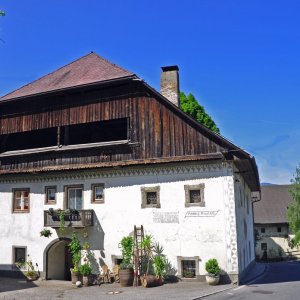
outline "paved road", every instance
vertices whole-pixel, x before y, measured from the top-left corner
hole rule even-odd
[[[286,262],[269,264],[265,275],[248,285],[238,287],[234,289],[218,294],[204,298],[208,300],[266,300],[270,299],[275,300],[275,299],[282,300],[296,300],[300,299],[300,261],[296,261],[294,262]]]

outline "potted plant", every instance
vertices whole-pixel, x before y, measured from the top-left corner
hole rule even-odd
[[[146,272],[145,273],[141,279],[141,282],[143,287],[147,287],[154,286],[155,284],[155,278],[153,275],[149,275],[150,262],[152,258],[153,254],[152,253],[153,247],[152,240],[152,236],[150,235],[146,235],[142,241],[141,244],[141,248],[144,249],[145,253],[145,257],[147,262]]]
[[[92,269],[90,265],[90,263],[86,262],[80,266],[80,274],[83,276],[82,281],[83,286],[88,287],[86,286],[92,285],[92,278],[93,280],[92,273]]]
[[[50,229],[44,228],[44,229],[40,231],[40,236],[43,236],[48,238],[51,237],[52,233]]]
[[[166,261],[164,256],[162,255],[155,255],[153,259],[153,263],[154,271],[157,281],[158,285],[162,285],[164,280],[164,277],[166,273]]]
[[[192,271],[186,271],[185,273],[184,271],[183,277],[186,278],[194,278],[195,277],[195,273]]]
[[[71,253],[72,257],[73,268],[70,269],[71,273],[72,283],[75,284],[76,284],[77,281],[81,281],[81,275],[79,271],[79,269],[81,258],[82,257],[81,254],[82,247],[80,242],[76,234],[74,233],[73,232],[71,241],[68,245],[69,249]]]
[[[209,285],[216,285],[219,283],[220,277],[220,272],[221,270],[218,263],[217,259],[213,258],[208,260],[205,265],[205,268],[207,272],[206,276],[206,280]]]
[[[123,237],[119,245],[121,249],[122,255],[122,262],[120,266],[119,276],[120,278],[120,285],[123,287],[128,286],[132,286],[133,284],[134,276],[133,267],[131,261],[132,261],[133,247],[133,237],[129,236],[124,236],[126,237]]]
[[[39,275],[38,271],[35,271],[34,264],[33,266],[32,260],[29,259],[29,253],[28,255],[28,261],[21,261],[17,263],[16,264],[18,268],[22,271],[28,281],[33,281],[38,279]],[[37,263],[36,262],[36,267],[38,267]],[[27,268],[27,270],[25,271],[23,270]]]

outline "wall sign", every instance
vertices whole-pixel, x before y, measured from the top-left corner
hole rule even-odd
[[[185,218],[192,217],[215,217],[219,211],[220,210],[207,210],[203,211],[189,211],[185,214]]]
[[[156,223],[179,223],[179,212],[153,212],[153,222]]]

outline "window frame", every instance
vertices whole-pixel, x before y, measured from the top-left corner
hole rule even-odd
[[[199,268],[199,264],[200,260],[199,256],[189,257],[177,256],[177,261],[178,273],[181,278],[188,278],[183,276],[183,261],[194,261],[195,263],[195,276],[192,278],[189,279],[193,280],[197,279],[198,276],[199,278],[200,273]]]
[[[266,243],[261,243],[261,251],[267,251],[268,249],[268,244]]]
[[[29,213],[30,211],[30,188],[13,188],[12,191],[12,212],[15,213]],[[23,192],[27,192],[28,194],[28,209],[16,209],[16,204],[15,193],[19,191]]]
[[[105,184],[103,183],[94,183],[96,184],[91,184],[91,203],[94,204],[101,204],[105,203]],[[100,200],[96,199],[95,196],[96,188],[98,187],[102,187],[103,191],[103,198]]]
[[[82,208],[80,209],[75,209],[78,210],[83,210],[84,208],[84,185],[82,184],[76,184],[72,185],[65,185],[64,188],[64,209],[69,209],[69,196],[68,198],[69,190],[72,189],[82,189]]]
[[[205,207],[205,201],[204,194],[205,184],[203,183],[199,184],[193,185],[184,185],[185,195],[185,207],[193,207],[197,206],[201,207]],[[200,190],[200,196],[201,200],[200,202],[192,203],[190,201],[190,191],[192,191],[193,190]]]
[[[160,197],[160,186],[154,186],[152,187],[141,187],[141,196],[142,200],[141,204],[141,208],[161,208]],[[156,197],[157,203],[155,204],[147,204],[147,193],[152,193],[154,192],[156,193]]]
[[[51,205],[56,204],[57,200],[57,186],[45,186],[45,205]],[[55,200],[49,200],[48,195],[48,191],[51,189],[55,189]]]
[[[27,247],[25,246],[17,246],[13,245],[12,248],[13,255],[12,256],[13,261],[12,262],[12,263],[15,267],[18,262],[16,260],[16,253],[17,249],[23,249],[24,251],[24,255],[25,253],[24,258],[25,256],[24,261],[26,264],[27,260]],[[24,269],[23,267],[22,269]]]

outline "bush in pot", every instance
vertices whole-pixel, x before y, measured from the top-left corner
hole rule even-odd
[[[81,275],[83,276],[82,282],[83,286],[87,286],[86,287],[92,284],[92,269],[90,265],[91,264],[87,262],[81,265],[79,270]]]
[[[155,255],[153,259],[153,263],[154,271],[156,277],[158,281],[158,284],[161,285],[163,284],[164,278],[166,274],[166,261],[164,256],[162,255]]]
[[[133,237],[129,236],[124,236],[126,237],[123,237],[119,245],[119,248],[121,248],[122,256],[122,262],[120,266],[119,276],[120,278],[120,282],[121,286],[131,286],[133,285],[134,275],[132,263],[133,247],[134,242],[133,241]]]
[[[219,282],[220,278],[220,274],[221,270],[218,263],[217,259],[213,258],[207,261],[205,265],[205,268],[207,272],[206,276],[206,280],[209,285],[217,285]]]

